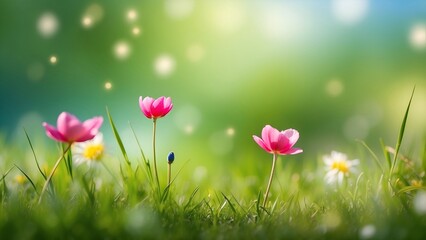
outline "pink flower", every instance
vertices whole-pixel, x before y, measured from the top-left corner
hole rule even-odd
[[[293,129],[288,129],[281,132],[267,124],[262,131],[262,138],[256,137],[258,136],[253,135],[253,138],[258,145],[262,148],[269,153],[283,155],[292,155],[297,154],[303,152],[303,150],[298,148],[292,148],[297,141],[299,137],[298,131]]]
[[[43,127],[45,128],[47,136],[57,141],[71,143],[78,142],[82,142],[93,139],[97,133],[103,122],[103,118],[99,116],[85,121],[81,123],[78,118],[71,114],[66,112],[62,112],[58,117],[57,122],[57,128],[54,127],[43,121]]]
[[[163,96],[156,99],[149,97],[142,98],[142,96],[140,96],[139,101],[139,103],[141,110],[146,117],[150,119],[154,118],[155,119],[163,117],[168,114],[171,110],[173,106],[172,102],[170,97],[165,97]]]

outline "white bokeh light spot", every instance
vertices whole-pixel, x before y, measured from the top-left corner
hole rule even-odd
[[[105,81],[104,88],[108,91],[112,89],[112,83],[110,81],[107,81],[106,83]]]
[[[127,42],[122,41],[118,41],[114,46],[114,53],[117,58],[121,60],[123,60],[129,57],[131,51],[130,47]]]
[[[238,31],[241,27],[245,21],[246,16],[244,6],[240,3],[236,1],[217,1],[211,8],[211,20],[214,27],[219,31],[223,33],[228,34]]]
[[[49,59],[49,60],[52,65],[55,65],[56,64],[58,60],[56,56],[52,55]]]
[[[414,208],[417,214],[422,215],[426,215],[426,191],[418,191],[413,200],[413,202]]]
[[[189,16],[192,12],[194,8],[194,1],[192,0],[166,0],[165,3],[165,8],[166,12],[171,18],[176,19],[182,19]]]
[[[226,129],[226,132],[227,136],[232,137],[235,135],[235,129],[232,127],[230,127]]]
[[[176,65],[175,61],[173,57],[167,54],[162,54],[155,59],[154,65],[154,69],[157,75],[164,77],[166,77],[170,75],[174,72]]]
[[[127,12],[127,16],[126,14],[128,21],[132,22],[136,20],[138,18],[138,14],[136,10],[132,9],[131,9]]]
[[[142,30],[138,27],[133,27],[132,29],[132,33],[135,37],[136,36],[140,35],[141,31]]]
[[[333,0],[332,3],[332,7],[333,13],[336,19],[343,24],[352,25],[357,23],[364,19],[367,14],[369,6],[369,0]]]
[[[91,17],[89,16],[84,16],[82,19],[82,23],[83,27],[88,28],[89,28],[93,25],[93,21]]]
[[[300,9],[293,6],[287,5],[280,3],[276,3],[271,4],[267,4],[260,12],[259,20],[261,29],[264,33],[265,37],[271,40],[279,40],[293,38],[297,37],[307,29],[308,24],[307,20],[309,15]]]
[[[91,28],[103,18],[104,12],[103,7],[100,5],[95,3],[90,5],[89,5],[84,12],[84,13],[81,19],[81,23],[84,28],[89,29]]]
[[[47,38],[54,36],[59,28],[59,23],[56,16],[52,13],[50,12],[46,12],[41,15],[38,20],[37,24],[37,28],[42,37]]]
[[[421,49],[425,49],[426,45],[426,25],[422,24],[417,24],[412,27],[410,33],[410,42],[413,47],[420,50]]]

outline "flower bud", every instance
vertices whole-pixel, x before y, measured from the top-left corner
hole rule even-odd
[[[170,152],[168,155],[167,160],[168,160],[168,164],[172,164],[174,161],[175,157],[174,152]]]

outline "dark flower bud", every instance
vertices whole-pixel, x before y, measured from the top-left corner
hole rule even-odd
[[[170,152],[168,155],[167,160],[168,160],[168,164],[172,164],[174,161],[175,157],[174,152]]]

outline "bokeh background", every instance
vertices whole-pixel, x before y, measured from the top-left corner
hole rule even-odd
[[[360,147],[356,139],[364,140],[374,149],[378,149],[380,137],[390,146],[395,143],[401,121],[412,90],[416,86],[404,144],[405,153],[414,155],[424,138],[426,119],[426,1],[351,0],[273,1],[206,1],[184,0],[146,1],[101,1],[8,0],[0,2],[0,132],[5,141],[28,149],[23,127],[29,132],[36,148],[54,148],[54,142],[45,136],[41,124],[44,120],[53,124],[61,111],[68,111],[83,119],[98,115],[106,116],[105,106],[109,108],[127,149],[133,157],[139,155],[129,123],[133,126],[147,155],[151,156],[151,122],[141,114],[138,104],[138,96],[171,96],[175,107],[168,116],[159,120],[158,128],[159,157],[165,159],[169,151],[175,151],[178,161],[185,162],[190,159],[190,165],[198,168],[198,174],[204,175],[210,165],[228,167],[231,162],[240,165],[263,162],[271,158],[251,140],[253,134],[259,135],[267,123],[279,129],[296,128],[301,136],[297,146],[304,149],[304,154],[293,156],[291,161],[309,161],[333,150],[352,152],[351,158],[360,157],[355,154]],[[113,156],[121,156],[106,120],[102,128],[109,154]]]

